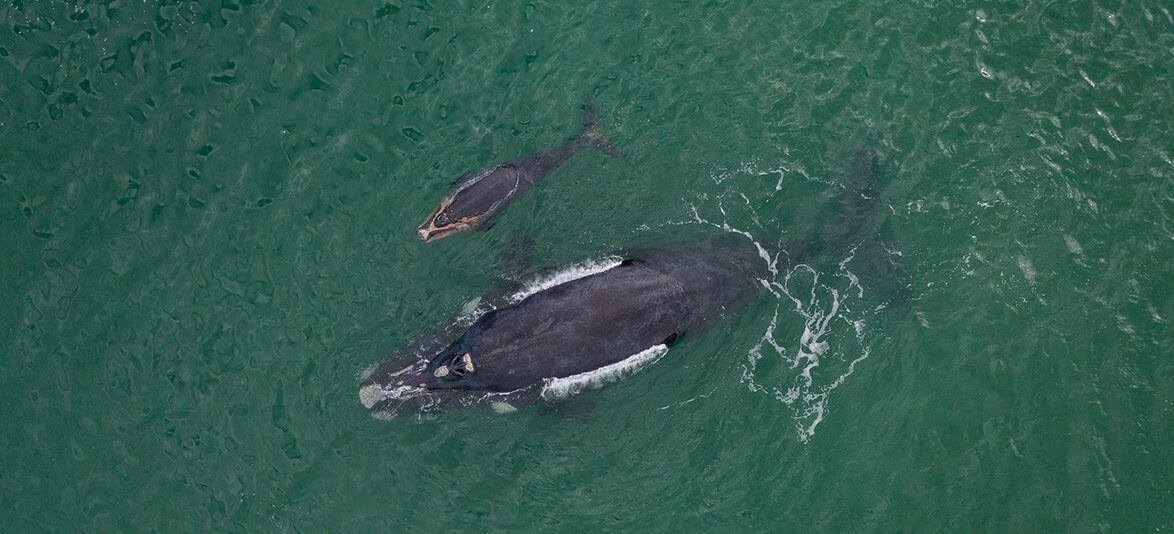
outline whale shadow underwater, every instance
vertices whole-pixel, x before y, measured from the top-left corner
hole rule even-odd
[[[695,336],[747,304],[764,289],[761,280],[767,276],[767,257],[747,238],[725,235],[700,241],[635,250],[569,268],[536,279],[523,288],[497,291],[479,298],[476,312],[446,323],[436,334],[418,340],[365,371],[359,379],[360,402],[377,418],[487,405],[499,411],[511,411],[515,405],[562,398],[626,375],[660,358],[683,335]],[[861,150],[854,159],[841,196],[841,211],[813,238],[785,245],[776,268],[788,268],[814,255],[838,251],[873,239],[880,224],[878,160],[872,150]]]

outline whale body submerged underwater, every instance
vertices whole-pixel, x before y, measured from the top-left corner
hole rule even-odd
[[[361,374],[359,392],[360,402],[377,418],[423,413],[485,404],[508,409],[514,404],[563,396],[617,377],[659,358],[680,335],[699,333],[752,300],[762,287],[768,266],[765,254],[746,238],[725,237],[643,250],[562,272],[527,291],[481,297],[478,308],[485,311],[470,323],[455,320],[444,332],[403,349]],[[825,251],[871,240],[879,226],[876,157],[867,149],[858,154],[843,190],[841,212],[814,238],[785,246],[776,269]]]

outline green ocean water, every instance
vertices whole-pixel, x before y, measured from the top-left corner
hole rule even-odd
[[[16,0],[0,9],[0,531],[550,530],[879,531],[1168,531],[1174,527],[1174,300],[1174,135],[1171,124],[1174,15],[1164,2],[824,2],[490,3],[223,0],[177,2]],[[729,232],[769,248],[812,233],[833,216],[853,152],[866,145],[878,151],[884,183],[882,244],[912,298],[901,306],[843,265],[859,249],[846,247],[777,274],[772,291],[631,377],[559,404],[375,420],[357,402],[358,373],[499,285],[511,242],[532,241],[532,264],[553,269],[627,247]],[[577,128],[579,103],[593,96],[602,128],[627,158],[583,152],[508,208],[492,229],[422,244],[414,231],[457,175],[565,141]]]

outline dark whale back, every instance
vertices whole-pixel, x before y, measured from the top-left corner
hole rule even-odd
[[[690,246],[663,248],[634,253],[632,258],[610,269],[540,291],[518,303],[486,314],[427,366],[430,372],[468,353],[477,371],[464,377],[447,376],[429,383],[430,387],[497,391],[509,391],[539,383],[544,379],[568,377],[613,364],[656,345],[663,344],[688,331],[702,330],[742,305],[754,295],[753,258],[747,253],[748,245],[741,243],[741,247],[703,243]]]
[[[634,257],[650,267],[676,280],[685,288],[693,303],[693,309],[686,329],[692,332],[705,329],[728,314],[732,313],[752,299],[761,288],[757,279],[767,276],[766,261],[760,257],[752,244],[739,237],[721,237],[684,245],[668,246],[636,252]]]
[[[453,188],[458,194],[454,194],[451,201],[443,211],[437,213],[435,220],[437,225],[449,225],[462,219],[473,220],[483,214],[497,211],[503,203],[507,202],[515,196],[529,188],[531,182],[527,181],[523,182],[523,177],[516,166],[510,163],[505,163],[477,173],[471,173],[457,182]]]
[[[688,320],[693,306],[690,296],[678,281],[638,263],[625,263],[610,270],[556,286],[531,296],[516,305],[491,312],[482,318],[454,344],[457,352],[471,354],[477,370],[470,379],[451,383],[456,388],[507,391],[538,383],[545,378],[565,377],[589,371],[623,359],[664,341],[679,331]],[[429,367],[434,369],[446,361],[442,356]]]

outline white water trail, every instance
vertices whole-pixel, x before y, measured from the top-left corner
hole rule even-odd
[[[668,346],[660,343],[617,362],[589,371],[566,377],[545,378],[541,393],[541,397],[545,400],[550,400],[563,398],[577,394],[589,388],[594,389],[636,372],[640,369],[657,361],[668,352]]]
[[[586,260],[534,278],[525,283],[521,289],[507,296],[504,300],[504,305],[511,305],[516,304],[537,293],[556,286],[582,278],[607,271],[621,264],[622,260],[619,256],[606,256],[601,258]],[[487,313],[499,307],[493,303],[485,302],[479,296],[464,305],[454,322],[459,325],[466,326],[470,325]]]
[[[752,393],[767,395],[791,409],[794,427],[799,441],[807,443],[828,414],[833,394],[871,354],[865,312],[857,312],[856,301],[864,298],[865,291],[848,266],[857,250],[846,250],[835,272],[821,273],[808,264],[780,265],[780,258],[785,251],[767,246],[753,233],[732,223],[724,199],[736,196],[737,220],[750,220],[759,234],[767,233],[746,194],[735,189],[741,177],[759,178],[768,175],[779,175],[774,191],[781,190],[784,177],[793,172],[804,179],[828,183],[812,176],[799,166],[785,165],[765,169],[756,162],[750,162],[733,171],[719,171],[710,176],[714,182],[730,189],[725,195],[707,197],[686,204],[694,223],[708,225],[749,239],[766,265],[769,276],[758,281],[776,300],[770,322],[748,351],[738,380]],[[698,204],[717,212],[705,215]],[[803,330],[795,333],[800,322]]]
[[[609,256],[601,258],[589,260],[572,265],[549,274],[535,279],[526,284],[524,288],[510,296],[507,300],[511,304],[519,302],[532,295],[558,285],[599,273],[605,272],[621,264],[622,258],[615,256]]]

